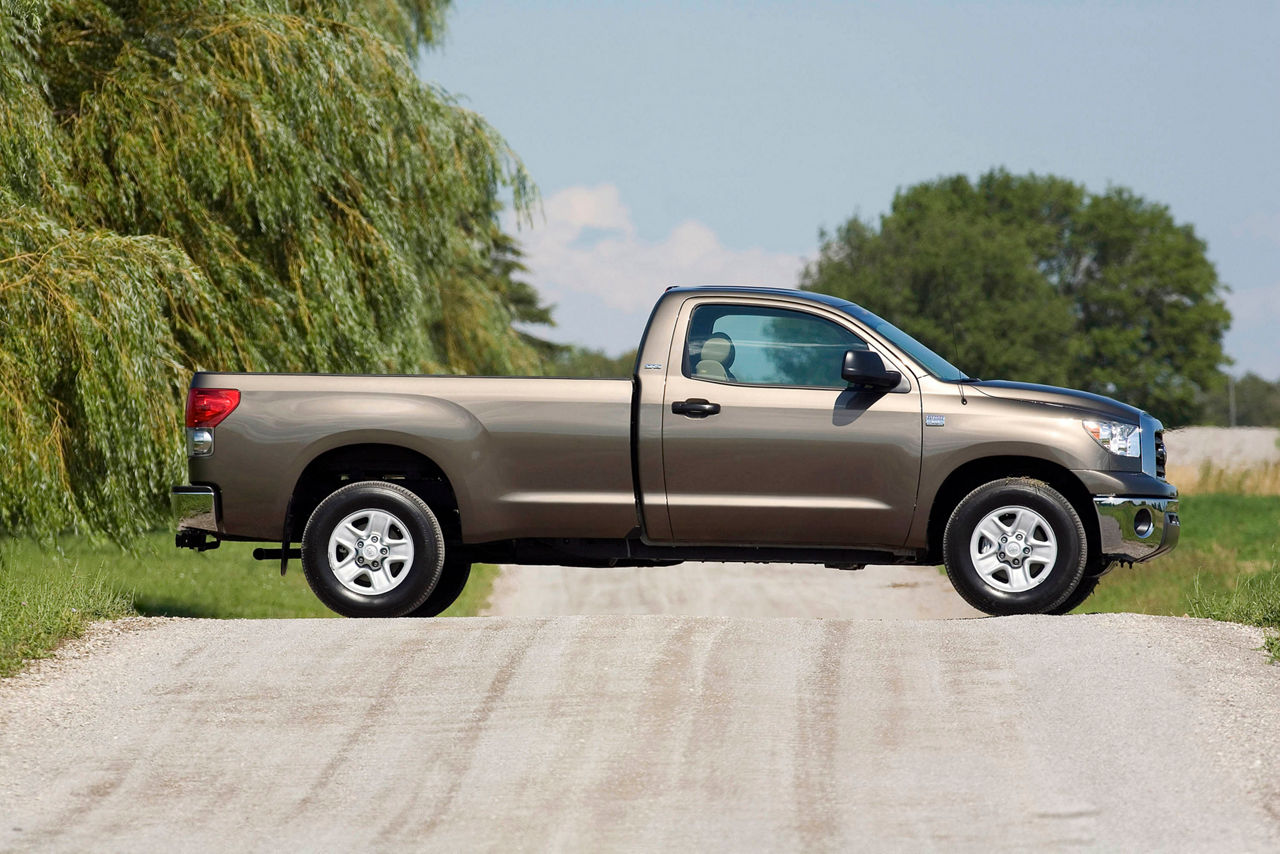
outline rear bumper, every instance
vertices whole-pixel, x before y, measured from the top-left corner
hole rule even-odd
[[[1104,559],[1110,561],[1144,562],[1174,549],[1181,533],[1177,499],[1161,497],[1127,497],[1106,496],[1093,498],[1098,517],[1101,553]]]
[[[207,486],[197,486],[179,485],[171,488],[171,510],[175,526],[181,542],[183,532],[202,532],[216,535],[219,530],[220,515],[219,497],[215,488]]]

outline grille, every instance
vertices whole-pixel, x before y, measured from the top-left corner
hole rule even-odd
[[[1167,456],[1163,431],[1157,431],[1155,434],[1155,453],[1156,475],[1161,478],[1165,478]]]

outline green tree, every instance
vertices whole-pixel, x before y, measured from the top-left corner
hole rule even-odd
[[[963,175],[945,178],[901,190],[877,226],[854,217],[830,234],[822,232],[820,256],[802,273],[801,286],[854,300],[899,325],[974,376],[1066,385],[1117,397],[1148,410],[1171,425],[1186,424],[1198,415],[1201,398],[1222,383],[1222,336],[1231,319],[1221,299],[1224,288],[1191,225],[1176,223],[1168,209],[1116,186],[1097,195],[1066,179],[993,170],[972,181]]]
[[[551,345],[556,349],[550,356],[547,372],[552,375],[561,377],[628,378],[634,375],[636,353],[634,349],[615,357],[609,356],[603,351],[573,346]]]
[[[514,316],[539,323],[547,318],[532,292],[507,282],[511,241],[496,226],[504,186],[526,214],[533,191],[519,162],[491,126],[415,75],[411,58],[438,39],[446,3],[439,0],[227,0],[214,4],[185,0],[0,0],[0,453],[7,465],[0,483],[0,528],[48,533],[72,527],[125,535],[155,523],[169,484],[183,478],[179,415],[191,369],[531,373],[542,369],[540,353],[510,324]]]
[[[1248,372],[1234,382],[1235,414],[1235,426],[1265,426],[1280,427],[1280,381],[1271,382],[1252,372]],[[1225,383],[1204,396],[1202,423],[1219,426],[1230,426],[1231,401],[1229,386]]]
[[[1271,382],[1249,371],[1235,383],[1236,413],[1236,423],[1241,426],[1269,426],[1280,427],[1280,382]]]

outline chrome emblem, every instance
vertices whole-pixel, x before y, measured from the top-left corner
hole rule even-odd
[[[926,414],[924,420],[925,426],[945,426],[945,416],[938,414]]]

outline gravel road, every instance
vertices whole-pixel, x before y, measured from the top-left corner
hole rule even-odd
[[[956,593],[948,580],[933,567],[875,566],[856,571],[841,571],[810,565],[686,563],[671,567],[598,569],[588,568],[505,566],[496,581],[487,614],[501,616],[618,615],[659,614],[701,616],[904,619],[938,619],[983,616]]]
[[[1099,615],[929,621],[659,616],[500,617],[427,621],[233,621],[142,619],[116,624],[0,686],[0,851],[246,850],[801,850],[1092,847],[1112,850],[1263,851],[1280,845],[1279,667],[1267,665],[1256,629],[1189,619]]]

